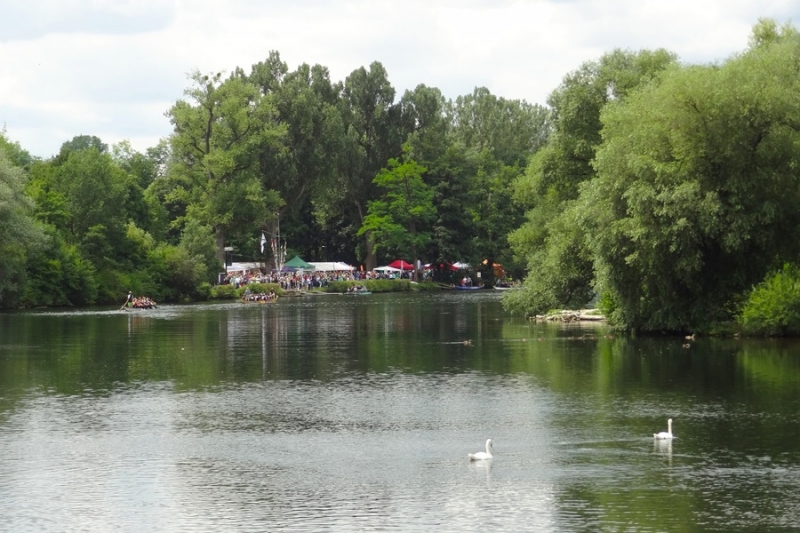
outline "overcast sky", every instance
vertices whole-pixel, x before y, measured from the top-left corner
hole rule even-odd
[[[800,3],[796,0],[208,0],[0,0],[0,128],[4,123],[8,137],[33,154],[44,158],[56,155],[62,143],[79,134],[95,135],[110,145],[126,139],[140,152],[170,134],[170,125],[164,114],[189,85],[187,74],[196,69],[205,73],[242,67],[246,72],[276,49],[292,71],[301,63],[328,66],[333,81],[343,81],[351,71],[379,60],[385,67],[398,96],[421,83],[439,88],[448,99],[470,93],[476,87],[486,87],[497,96],[543,104],[565,74],[615,48],[632,50],[665,48],[677,54],[683,63],[718,63],[746,48],[751,28],[761,16],[796,24],[800,17]]]

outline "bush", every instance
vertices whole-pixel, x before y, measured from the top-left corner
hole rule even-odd
[[[236,288],[233,284],[217,285],[209,288],[208,299],[219,300],[224,300],[241,299],[245,291],[248,287],[251,293],[268,293],[274,290],[279,297],[284,293],[279,284],[275,283],[250,283]]]
[[[249,289],[251,293],[268,293],[273,290],[278,296],[282,295],[284,291],[283,291],[278,283],[250,283],[242,286],[234,290],[235,298],[242,298],[246,289]]]
[[[326,292],[340,293],[344,293],[351,287],[357,285],[361,285],[371,292],[375,293],[394,292],[404,292],[411,291],[411,284],[409,280],[350,280],[346,281],[333,281],[329,282]]]
[[[770,275],[752,290],[743,307],[738,321],[745,333],[757,335],[765,335],[792,336],[800,334],[800,269],[794,265],[785,265],[781,271]]]
[[[437,283],[428,281],[424,282],[420,282],[413,286],[412,290],[423,291],[437,291],[441,290],[441,286]]]
[[[209,300],[211,298],[212,286],[209,282],[201,282],[199,286],[197,287],[196,291],[196,295],[197,299],[205,301]]]
[[[228,300],[237,298],[236,292],[236,288],[231,284],[226,284],[224,285],[217,285],[212,287],[210,293],[210,298],[213,300]]]

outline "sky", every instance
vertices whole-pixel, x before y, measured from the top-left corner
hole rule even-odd
[[[765,17],[784,23],[800,24],[800,2],[793,0],[203,0],[0,0],[0,131],[34,156],[48,158],[57,154],[62,144],[78,135],[94,135],[110,146],[127,139],[135,150],[144,151],[172,132],[165,113],[188,89],[190,72],[230,72],[239,66],[246,71],[276,50],[291,71],[304,63],[328,67],[333,82],[344,81],[352,71],[378,61],[384,65],[397,97],[420,84],[438,88],[449,99],[471,93],[477,87],[486,87],[496,96],[545,105],[548,96],[568,73],[616,48],[631,50],[666,48],[687,64],[716,64],[746,49],[753,24]]]

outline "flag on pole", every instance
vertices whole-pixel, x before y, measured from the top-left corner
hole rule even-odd
[[[261,251],[262,255],[264,253],[265,245],[267,241],[265,236],[263,232],[262,231],[261,246]]]

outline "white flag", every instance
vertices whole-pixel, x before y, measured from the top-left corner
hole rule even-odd
[[[267,241],[265,236],[263,232],[262,231],[261,246],[261,252],[263,255],[264,251],[265,245]]]

